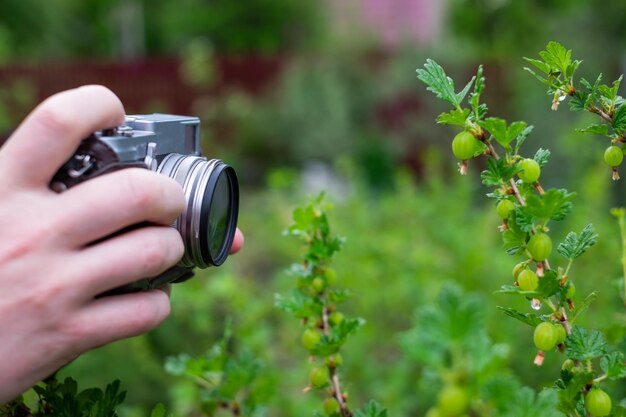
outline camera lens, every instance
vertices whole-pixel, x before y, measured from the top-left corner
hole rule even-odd
[[[239,196],[237,179],[234,169],[217,159],[209,160],[201,157],[177,154],[168,154],[159,165],[157,171],[174,179],[182,186],[185,194],[186,202],[183,212],[173,225],[181,234],[185,247],[185,253],[179,264],[185,267],[198,267],[203,268],[220,265],[226,260],[233,242],[237,223]]]

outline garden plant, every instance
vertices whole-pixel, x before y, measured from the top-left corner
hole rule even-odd
[[[558,394],[558,410],[566,416],[626,416],[622,393],[609,394],[606,387],[612,381],[626,377],[625,352],[607,344],[605,335],[599,330],[581,327],[576,322],[594,300],[595,292],[577,300],[575,281],[581,278],[575,275],[574,261],[596,243],[598,237],[590,223],[578,233],[570,232],[561,243],[554,245],[550,231],[551,222],[561,221],[572,211],[574,194],[564,189],[544,189],[540,182],[542,168],[548,163],[550,151],[540,148],[532,156],[522,155],[522,147],[533,128],[522,120],[508,124],[504,119],[487,116],[488,106],[480,101],[485,87],[482,66],[478,68],[477,74],[460,92],[456,92],[454,82],[435,61],[429,59],[417,75],[436,96],[453,105],[452,110],[439,116],[437,123],[458,126],[459,131],[452,141],[452,152],[459,161],[459,170],[462,175],[467,174],[469,160],[482,155],[487,156],[486,168],[480,175],[483,184],[492,190],[486,196],[494,200],[495,209],[502,222],[499,228],[506,252],[517,259],[510,280],[498,292],[529,300],[529,311],[519,311],[512,308],[500,307],[505,314],[533,328],[532,336],[537,352],[534,362],[538,367],[544,363],[544,352],[556,349],[563,353],[561,371],[550,390]],[[535,69],[525,68],[547,87],[552,100],[551,109],[556,110],[568,97],[571,110],[588,112],[600,116],[600,123],[593,124],[578,131],[608,136],[610,142],[604,153],[604,161],[611,168],[613,181],[619,179],[618,169],[623,159],[623,144],[626,140],[626,104],[618,94],[621,77],[610,85],[603,84],[601,74],[593,84],[583,78],[575,80],[575,73],[582,61],[572,60],[571,51],[556,42],[549,42],[545,50],[539,53],[541,60],[525,58]],[[616,209],[615,214],[623,221],[623,212]],[[560,258],[554,259],[553,246]]]

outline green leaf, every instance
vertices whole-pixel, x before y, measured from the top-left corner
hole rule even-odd
[[[543,321],[537,314],[531,313],[523,313],[511,308],[504,307],[498,306],[497,308],[504,312],[508,316],[518,320],[534,328]]]
[[[165,417],[166,415],[166,411],[165,407],[162,403],[158,403],[152,410],[150,417]]]
[[[611,84],[611,88],[607,85],[600,85],[597,87],[598,91],[603,98],[609,103],[611,107],[615,102],[618,96],[617,95],[623,76],[621,76]]]
[[[522,121],[513,122],[508,126],[505,120],[499,118],[491,117],[477,123],[491,134],[502,147],[509,149],[510,147],[510,143],[522,133],[528,125]]]
[[[534,227],[534,218],[530,211],[529,206],[517,206],[515,210],[514,221],[521,230],[526,233],[530,233]]]
[[[514,295],[520,295],[529,298],[548,298],[557,293],[561,288],[557,273],[553,270],[548,270],[540,280],[537,289],[533,291],[523,291],[518,286],[510,285],[504,285],[495,293]]]
[[[510,400],[510,407],[502,414],[497,414],[503,417],[565,417],[557,410],[558,404],[558,395],[555,389],[545,389],[536,395],[534,391],[528,387],[524,387],[515,392],[515,397]]]
[[[328,356],[338,352],[341,347],[347,340],[348,336],[354,333],[365,324],[365,320],[358,318],[360,319],[344,319],[338,327],[334,328],[330,337],[324,336],[321,341],[317,346],[310,350],[310,353],[316,356]]]
[[[602,358],[600,364],[601,368],[605,373],[609,379],[615,380],[616,379],[620,379],[626,377],[626,364],[623,352],[616,351],[611,353],[607,355]]]
[[[416,311],[412,329],[402,335],[401,343],[406,353],[419,362],[436,368],[444,365],[452,346],[461,346],[471,355],[470,350],[476,347],[476,354],[480,360],[484,359],[491,346],[485,331],[485,307],[484,302],[481,298],[471,294],[466,294],[455,284],[445,283],[440,291],[437,303],[424,305]]]
[[[602,333],[596,330],[588,330],[578,326],[574,326],[571,333],[566,340],[566,355],[570,358],[575,360],[584,361],[594,359],[602,356],[606,353],[607,343]]]
[[[583,372],[575,374],[570,374],[566,375],[566,378],[557,381],[559,401],[559,410],[569,415],[575,414],[576,410],[576,405],[581,396],[581,391],[592,378],[593,380],[593,373]]]
[[[468,117],[470,113],[470,109],[454,109],[447,113],[441,113],[437,118],[437,123],[445,125],[454,125],[465,126]]]
[[[569,232],[564,241],[557,246],[557,252],[567,259],[572,260],[582,255],[585,251],[596,243],[598,236],[594,229],[592,224],[587,224],[582,230],[578,237],[574,232]]]
[[[587,92],[581,91],[576,91],[569,102],[569,106],[571,111],[584,111],[588,109],[587,105],[590,100],[590,96]]]
[[[525,60],[543,72],[543,73],[548,74],[550,73],[551,69],[549,65],[540,60],[533,59],[525,57],[523,59]]]
[[[547,71],[551,73],[558,71],[566,75],[570,75],[574,73],[570,68],[573,64],[571,60],[571,50],[568,50],[559,43],[551,40],[547,45],[545,51],[538,52],[540,56],[551,70]]]
[[[547,270],[542,278],[540,278],[538,287],[535,292],[539,295],[539,298],[548,298],[557,293],[560,288],[560,284],[557,272],[553,270]]]
[[[483,118],[487,111],[487,106],[484,104],[480,104],[480,96],[484,90],[485,86],[485,79],[483,75],[483,68],[481,64],[478,68],[477,73],[475,78],[474,91],[470,95],[468,100],[472,108],[474,115],[474,120],[477,121]]]
[[[481,179],[483,184],[487,186],[498,186],[509,181],[515,174],[522,169],[516,164],[514,165],[509,165],[504,158],[497,160],[494,158],[487,158],[487,169],[481,173]]]
[[[593,124],[583,128],[579,128],[575,129],[576,132],[583,133],[602,135],[604,135],[604,136],[608,135],[608,125],[606,124]]]
[[[575,197],[575,193],[570,193],[564,189],[550,189],[542,195],[533,194],[528,196],[526,201],[527,205],[521,210],[536,219],[544,221],[550,220],[561,221],[570,213],[573,207],[571,201]]]
[[[509,228],[502,233],[503,242],[503,246],[508,255],[514,255],[522,251],[526,243],[527,233],[522,230],[515,220],[514,222],[509,222]]]
[[[533,130],[535,126],[529,125],[516,137],[515,141],[516,140],[514,148],[514,154],[518,154],[520,149],[522,145]]]
[[[510,285],[504,285],[495,293],[514,295],[520,295],[529,298],[547,298],[557,293],[560,289],[560,285],[557,273],[553,269],[545,272],[544,276],[539,280],[539,284],[537,289],[533,291],[523,291],[518,286]],[[515,318],[519,319],[521,318],[516,316]]]
[[[355,410],[355,417],[388,417],[388,413],[386,408],[383,408],[381,404],[371,399],[365,406],[362,410]]]
[[[623,134],[626,130],[626,104],[622,104],[622,105],[616,108],[613,115],[612,126],[614,130],[617,134]]]
[[[314,314],[315,314],[315,304],[312,298],[307,296],[294,288],[291,297],[286,298],[277,293],[275,296],[275,303],[276,307],[293,315],[298,318],[306,318]]]
[[[438,63],[431,59],[427,59],[423,69],[416,69],[417,77],[428,86],[427,90],[431,91],[438,97],[451,103],[455,108],[459,108],[461,103],[474,81],[474,78],[467,84],[461,92],[455,94],[455,88],[454,81],[449,77],[448,77],[443,69]]]
[[[541,167],[545,166],[548,162],[551,152],[547,149],[545,149],[539,148],[536,152],[533,158]]]

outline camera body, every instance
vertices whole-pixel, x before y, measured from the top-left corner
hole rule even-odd
[[[160,287],[171,282],[181,282],[193,276],[193,268],[221,265],[227,257],[234,238],[238,216],[239,194],[237,178],[234,169],[218,159],[209,160],[202,156],[200,145],[200,120],[196,117],[159,114],[127,116],[123,125],[110,129],[95,132],[83,140],[76,151],[57,172],[50,183],[50,188],[57,192],[62,192],[84,181],[118,170],[133,167],[145,168],[171,177],[181,185],[185,194],[186,204],[181,216],[171,225],[180,232],[185,246],[185,253],[179,264],[157,277],[148,277],[126,286],[114,289],[109,293],[122,293]]]
[[[159,163],[169,154],[174,153],[197,156],[201,156],[200,143],[200,121],[197,117],[193,117],[159,114],[127,116],[124,125],[110,129],[95,132],[83,140],[75,153],[56,174],[50,185],[54,191],[60,192],[88,179],[110,172],[129,167],[140,167],[156,171]]]

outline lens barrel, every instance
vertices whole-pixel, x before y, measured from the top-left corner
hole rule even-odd
[[[183,188],[186,200],[182,214],[177,218],[173,225],[181,234],[186,249],[179,266],[205,268],[209,266],[219,266],[225,261],[230,251],[235,234],[237,224],[239,201],[238,181],[234,169],[218,159],[208,160],[202,157],[177,154],[169,154],[159,164],[157,171],[177,181]]]

